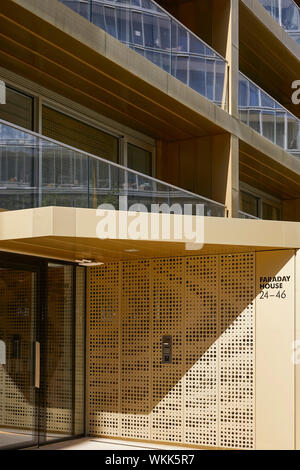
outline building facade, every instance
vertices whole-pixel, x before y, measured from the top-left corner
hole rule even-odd
[[[300,78],[300,5],[293,0],[159,0],[6,0],[0,9],[0,448],[28,447],[85,435],[170,443],[198,448],[235,449],[300,449],[300,366],[299,362],[300,292],[300,105],[291,97]]]

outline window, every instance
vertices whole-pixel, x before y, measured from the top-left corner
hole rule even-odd
[[[43,126],[42,131],[44,135],[53,139],[94,155],[99,156],[114,163],[118,163],[119,143],[119,139],[98,129],[45,106],[43,106]]]
[[[127,149],[127,164],[128,168],[132,169],[141,173],[151,176],[152,174],[152,152],[146,150],[129,143]]]
[[[251,194],[241,191],[240,194],[240,210],[245,213],[251,215],[255,217],[259,217],[259,199]]]
[[[33,130],[33,98],[30,96],[16,90],[10,87],[6,86],[6,104],[0,105],[0,118],[11,123],[30,130]]]
[[[265,220],[280,220],[280,209],[277,207],[269,203],[263,202],[262,207],[262,218]]]
[[[246,189],[240,191],[240,211],[251,216],[266,220],[281,220],[281,205],[280,201],[265,193],[249,186],[244,183],[241,183],[241,187]]]

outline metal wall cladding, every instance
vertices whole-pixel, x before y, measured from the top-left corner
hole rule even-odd
[[[196,445],[250,449],[254,447],[254,389],[255,277],[255,258],[252,253],[242,254],[115,262],[89,269],[88,280],[88,434],[98,436],[109,436]],[[172,335],[172,364],[162,364],[161,342],[163,335]]]

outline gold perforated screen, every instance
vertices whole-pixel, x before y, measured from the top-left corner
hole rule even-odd
[[[254,324],[255,276],[254,254],[243,254],[147,260],[111,263],[88,269],[88,434],[99,436],[112,436],[187,444],[248,449],[254,447]],[[164,335],[172,335],[172,364],[162,363],[162,339]]]

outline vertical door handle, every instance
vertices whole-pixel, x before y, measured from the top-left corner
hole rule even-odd
[[[40,342],[36,341],[35,344],[35,373],[34,384],[36,388],[40,388]]]

